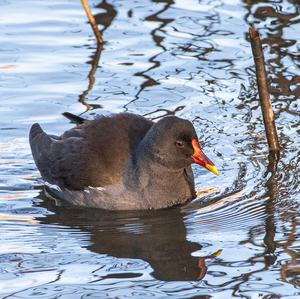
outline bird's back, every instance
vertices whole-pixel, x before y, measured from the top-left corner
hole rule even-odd
[[[137,146],[154,123],[143,117],[126,113],[122,113],[113,116],[105,117],[103,116],[91,121],[87,121],[66,132],[59,137],[49,136],[42,130],[38,124],[32,126],[30,134],[30,143],[34,159],[44,179],[50,183],[72,190],[82,190],[87,186],[98,187],[119,183],[122,178],[125,167],[131,158]]]

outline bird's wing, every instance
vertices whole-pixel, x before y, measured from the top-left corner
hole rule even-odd
[[[111,117],[101,117],[91,121],[86,121],[67,131],[59,137],[46,134],[38,124],[34,124],[31,129],[30,136],[30,143],[33,156],[37,166],[40,171],[43,178],[48,182],[72,190],[82,190],[86,187],[90,186],[95,187],[101,187],[120,182],[122,179],[124,170],[132,154],[141,140],[152,125],[152,122],[144,118],[129,114],[121,114]]]
[[[30,134],[30,144],[35,162],[43,178],[49,183],[72,189],[82,189],[92,183],[89,174],[93,165],[92,161],[90,161],[89,153],[87,151],[89,147],[84,146],[85,140],[81,137],[70,137],[63,140],[59,137],[46,134],[38,124],[34,124],[31,129]]]

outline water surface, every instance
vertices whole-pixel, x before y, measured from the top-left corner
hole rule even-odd
[[[211,298],[295,298],[299,296],[300,256],[299,227],[300,101],[299,51],[300,47],[300,6],[298,1],[288,0],[267,1],[229,0],[195,1],[191,0],[121,1],[90,1],[105,42],[103,51],[98,51],[80,1],[63,0],[45,1],[21,1],[5,0],[0,2],[0,228],[0,298],[131,298]],[[218,166],[221,175],[217,177],[195,166],[197,189],[203,191],[203,196],[184,207],[155,212],[109,212],[68,207],[45,197],[42,181],[31,156],[27,136],[31,124],[38,121],[48,133],[59,134],[73,126],[60,115],[64,110],[92,118],[96,115],[127,111],[144,115],[155,120],[165,115],[175,115],[189,119],[194,123],[206,153]],[[277,168],[269,160],[262,119],[258,102],[253,61],[247,33],[250,24],[254,24],[261,34],[265,53],[282,152]]]

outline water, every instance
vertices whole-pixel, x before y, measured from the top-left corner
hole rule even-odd
[[[0,298],[164,298],[168,297],[179,298],[297,298],[299,294],[300,255],[299,230],[300,101],[299,51],[300,47],[300,4],[295,0],[259,1],[226,0],[198,1],[189,0],[123,1],[90,1],[106,42],[102,53],[96,50],[94,39],[80,2],[67,0],[40,1],[23,1],[1,0],[0,5],[0,78],[1,97],[0,108],[0,220],[1,225],[0,262]],[[27,136],[31,123],[38,121],[48,133],[59,134],[72,126],[61,114],[64,110],[92,118],[95,114],[126,111],[145,115],[154,120],[168,114],[175,114],[193,121],[206,153],[218,165],[221,175],[217,177],[195,166],[197,189],[203,190],[203,196],[185,207],[156,212],[135,212],[117,213],[64,207],[44,196],[43,183],[31,157]],[[280,140],[283,148],[277,171],[273,173],[266,171],[274,166],[269,160],[261,114],[257,99],[253,61],[247,33],[250,22],[260,30],[263,42]]]

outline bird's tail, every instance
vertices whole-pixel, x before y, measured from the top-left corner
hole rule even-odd
[[[39,158],[39,153],[43,150],[48,150],[50,146],[53,141],[42,129],[38,123],[34,123],[36,124],[33,124],[30,130],[29,137],[29,141],[33,157],[36,163],[38,162]]]
[[[31,145],[33,141],[38,135],[45,133],[44,132],[38,123],[34,123],[36,124],[33,124],[30,130],[29,137],[29,141]]]
[[[85,122],[87,120],[79,116],[77,116],[73,114],[68,112],[64,112],[63,115],[64,116],[72,122],[78,125],[79,124],[81,124]]]

